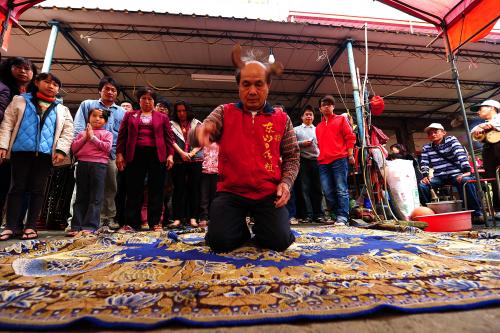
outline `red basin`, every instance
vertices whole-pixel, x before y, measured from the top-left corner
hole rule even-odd
[[[472,218],[471,214],[474,210],[468,210],[466,211],[462,211],[428,215],[416,216],[415,218],[416,220],[428,223],[428,226],[423,230],[430,232],[443,232],[462,231],[471,230],[472,226]]]

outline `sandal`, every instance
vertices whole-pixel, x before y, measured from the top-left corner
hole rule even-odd
[[[179,220],[175,220],[175,221],[167,226],[169,228],[179,228],[181,225],[181,221]]]
[[[162,225],[160,224],[156,224],[158,225],[154,225],[153,230],[155,232],[159,232],[163,231]]]
[[[133,233],[135,232],[135,228],[134,230],[132,227],[128,225],[125,225],[121,227],[117,232],[122,234]]]
[[[71,230],[66,233],[66,237],[74,237],[80,232],[76,230]]]
[[[10,229],[4,229],[0,235],[0,241],[5,241],[9,240],[15,236],[14,231]]]
[[[36,230],[32,229],[25,229],[21,238],[23,240],[30,240],[38,238],[38,234]]]

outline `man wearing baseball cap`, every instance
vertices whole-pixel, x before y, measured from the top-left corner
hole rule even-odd
[[[424,129],[428,138],[431,142],[423,146],[421,157],[421,170],[424,177],[419,184],[419,188],[422,200],[422,204],[428,204],[431,200],[430,192],[431,188],[435,189],[443,185],[453,185],[457,190],[463,200],[463,184],[469,180],[474,179],[471,175],[471,169],[465,149],[455,136],[446,136],[446,132],[443,126],[439,123],[432,123]],[[470,183],[466,185],[466,194],[468,199],[469,207],[468,208],[473,210],[474,223],[480,224],[484,223],[484,218],[482,214],[480,201],[478,198],[474,184]],[[433,168],[434,172],[433,177],[429,178],[429,168]]]
[[[500,116],[498,113],[500,109],[500,103],[494,100],[486,100],[479,105],[471,107],[471,110],[478,113],[479,117],[485,121],[471,129],[471,135],[476,138],[485,133],[491,131],[500,131]],[[484,142],[482,151],[483,165],[485,172],[485,178],[495,178],[496,166],[500,166],[500,142],[494,143]],[[494,209],[497,213],[494,218],[500,220],[500,204],[498,194],[498,184],[493,181],[493,193]]]

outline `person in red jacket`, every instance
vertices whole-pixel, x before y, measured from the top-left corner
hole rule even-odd
[[[318,145],[320,153],[318,159],[321,185],[328,205],[333,208],[338,223],[348,224],[349,210],[349,197],[347,180],[349,164],[354,165],[353,147],[356,141],[356,137],[346,117],[342,115],[338,115],[334,114],[334,99],[332,95],[327,95],[320,99],[319,106],[320,110],[323,116],[322,120],[316,128],[316,133]]]
[[[239,90],[240,102],[221,105],[216,108],[197,129],[197,136],[200,144],[207,146],[211,140],[219,143],[219,177],[217,185],[217,194],[210,207],[210,221],[205,239],[207,243],[214,252],[228,252],[241,246],[252,237],[245,219],[248,213],[253,216],[255,221],[253,226],[254,240],[258,246],[278,251],[286,250],[296,239],[291,231],[285,206],[290,197],[290,191],[299,170],[299,149],[291,121],[287,114],[271,106],[266,100],[271,82],[270,78],[272,67],[255,60],[235,62],[233,56],[233,61],[237,67],[236,78]]]

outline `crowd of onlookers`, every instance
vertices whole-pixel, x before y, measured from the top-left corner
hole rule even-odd
[[[0,215],[6,205],[6,225],[0,236],[1,241],[17,236],[27,239],[37,238],[36,221],[42,208],[45,187],[52,167],[74,164],[76,185],[71,204],[68,236],[91,233],[104,225],[125,232],[146,229],[159,231],[164,227],[178,228],[184,225],[205,227],[209,222],[209,208],[216,194],[219,170],[219,158],[224,166],[228,156],[219,153],[219,146],[216,142],[203,146],[199,144],[196,130],[202,123],[196,118],[188,101],[178,101],[172,104],[149,87],[139,88],[136,93],[138,108],[134,109],[130,100],[117,104],[120,87],[111,76],[101,79],[98,86],[99,98],[82,102],[73,118],[58,96],[62,84],[55,74],[49,73],[38,74],[36,67],[27,59],[17,57],[4,60],[0,66],[0,190]],[[322,120],[314,126],[315,109],[308,104],[301,112],[302,124],[293,129],[300,152],[299,191],[292,191],[287,206],[291,223],[296,223],[296,203],[300,198],[303,203],[304,222],[335,223],[349,224],[350,198],[347,178],[350,166],[356,165],[355,147],[356,137],[350,117],[334,113],[335,104],[332,96],[326,95],[320,99],[318,106]],[[442,124],[434,123],[424,129],[431,142],[423,147],[418,164],[402,145],[392,145],[390,159],[413,159],[423,205],[430,201],[430,190],[445,184],[455,185],[462,196],[462,185],[473,178],[465,149],[454,136],[447,136]],[[481,207],[473,184],[465,186],[476,219],[481,220]],[[488,121],[497,119],[498,104],[483,103],[479,116]],[[495,144],[486,144],[488,171],[498,161]],[[274,158],[267,149],[262,156],[267,172],[272,172]],[[283,138],[265,134],[270,132],[264,132],[262,138],[265,147]],[[476,133],[491,130],[495,123],[490,127],[481,125],[472,130]],[[282,106],[276,104],[272,109],[284,111]],[[242,173],[237,176],[243,178],[253,176]],[[430,168],[434,170],[433,177],[428,176]],[[330,213],[325,216],[325,207]]]

